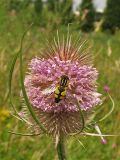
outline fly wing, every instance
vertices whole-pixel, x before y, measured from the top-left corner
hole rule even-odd
[[[54,92],[55,91],[55,87],[51,86],[49,87],[44,89],[42,92],[43,95],[48,95]]]

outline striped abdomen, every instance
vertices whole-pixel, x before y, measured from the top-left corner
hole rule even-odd
[[[56,103],[60,102],[60,100],[64,99],[66,95],[66,88],[58,87],[57,87],[54,93],[55,95],[55,101]]]
[[[64,99],[66,95],[66,90],[68,86],[68,80],[69,80],[68,76],[64,75],[62,75],[59,82],[58,86],[56,88],[54,93],[55,97],[55,101],[56,103],[60,102],[60,100]]]

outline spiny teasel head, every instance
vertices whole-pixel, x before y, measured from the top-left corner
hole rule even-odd
[[[83,50],[81,49],[84,47],[84,43],[82,43],[78,40],[72,40],[72,37],[68,35],[66,39],[63,38],[61,41],[59,37],[55,40],[54,38],[54,43],[48,43],[47,47],[42,52],[40,57],[33,58],[29,64],[29,74],[26,75],[24,84],[25,84],[26,91],[30,102],[36,114],[46,129],[48,133],[54,136],[61,134],[59,133],[66,134],[75,133],[80,131],[83,127],[83,123],[82,112],[85,116],[85,119],[88,119],[88,116],[95,106],[101,104],[100,95],[97,91],[96,81],[98,74],[97,70],[93,66],[92,62],[93,58],[89,52],[92,52],[88,48]],[[39,130],[39,126],[35,126],[35,130]],[[34,128],[34,123],[31,117],[30,119],[32,122]],[[78,107],[78,103],[81,105]]]

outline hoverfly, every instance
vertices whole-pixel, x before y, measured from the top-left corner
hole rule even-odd
[[[55,99],[55,103],[59,103],[62,99],[64,99],[66,95],[66,90],[68,86],[69,79],[67,75],[62,75],[60,78],[58,85],[57,87],[56,85],[56,88],[54,92]]]

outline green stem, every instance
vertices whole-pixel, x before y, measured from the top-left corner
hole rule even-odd
[[[59,140],[57,146],[58,159],[61,160],[66,160],[65,149],[64,143],[64,139],[63,136],[59,136]]]
[[[28,30],[26,31],[25,31],[22,37],[21,42],[19,53],[20,63],[20,78],[21,86],[23,97],[25,101],[25,103],[28,108],[29,112],[30,112],[32,117],[39,126],[40,128],[43,132],[43,133],[47,133],[47,131],[44,127],[43,125],[38,118],[35,113],[29,101],[29,99],[26,92],[24,84],[23,69],[23,64],[22,55],[22,51],[23,41],[26,34]]]

